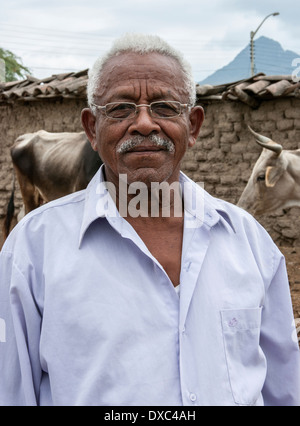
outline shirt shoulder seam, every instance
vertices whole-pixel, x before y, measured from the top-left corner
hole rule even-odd
[[[40,215],[49,210],[57,208],[68,205],[69,204],[74,204],[81,203],[85,201],[85,197],[84,196],[79,199],[63,200],[62,199],[59,203],[59,199],[52,202],[50,202],[29,213],[24,217],[20,223],[22,227],[31,219]]]

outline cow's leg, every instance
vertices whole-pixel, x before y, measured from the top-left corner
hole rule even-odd
[[[39,202],[39,198],[37,195],[37,191],[35,187],[25,175],[20,172],[21,171],[16,168],[16,173],[20,188],[24,205],[25,210],[25,214],[26,214],[38,207],[39,207],[40,203]]]

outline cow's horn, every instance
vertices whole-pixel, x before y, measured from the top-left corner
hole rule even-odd
[[[279,144],[276,143],[269,138],[266,137],[259,134],[252,130],[250,126],[248,126],[248,127],[251,132],[256,138],[257,143],[264,148],[265,148],[274,152],[278,155],[280,155],[283,149],[283,147]]]

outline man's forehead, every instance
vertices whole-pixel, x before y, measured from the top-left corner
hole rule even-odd
[[[133,67],[141,68],[145,66],[149,66],[160,69],[162,66],[166,69],[171,68],[171,69],[181,71],[181,68],[178,61],[176,59],[158,52],[148,52],[143,54],[135,52],[127,51],[129,52],[123,52],[117,55],[110,58],[104,65],[103,70],[107,68],[111,68],[116,69],[126,68],[130,69]]]
[[[105,98],[107,102],[120,101],[131,101],[135,102],[139,100],[142,94],[142,93],[146,93],[149,102],[165,99],[166,100],[179,100],[180,93],[184,96],[185,92],[182,90],[177,90],[171,87],[165,87],[159,84],[153,84],[152,85],[150,81],[149,84],[145,84],[141,80],[138,84],[136,80],[130,84],[123,86],[113,86],[112,90],[105,92],[109,97]]]
[[[180,94],[183,92],[184,80],[183,73],[181,68],[176,60],[158,53],[151,52],[143,55],[131,52],[126,52],[112,58],[103,66],[101,79],[96,96],[102,96],[108,90],[118,91],[121,95],[131,88],[134,89],[135,84],[151,86],[157,92],[168,90]]]

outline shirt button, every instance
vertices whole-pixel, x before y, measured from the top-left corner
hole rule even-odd
[[[190,396],[190,400],[193,402],[195,402],[197,398],[195,394],[193,393],[191,393]]]

